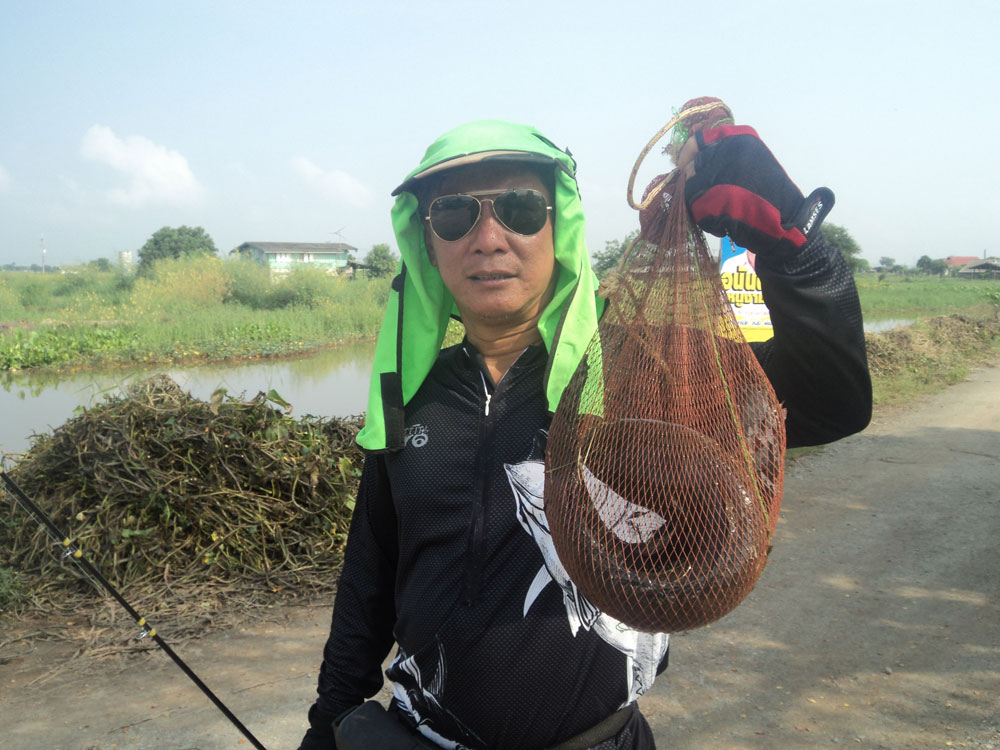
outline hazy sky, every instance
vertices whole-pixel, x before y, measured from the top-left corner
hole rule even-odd
[[[533,123],[577,158],[591,252],[634,229],[638,220],[623,198],[629,172],[639,151],[679,104],[696,95],[721,96],[741,122],[754,125],[804,193],[825,184],[836,192],[837,204],[828,220],[846,226],[873,263],[884,255],[911,265],[921,256],[1000,254],[991,221],[1000,214],[997,144],[1000,5],[992,1],[706,2],[338,2],[0,2],[0,264],[40,262],[43,236],[49,264],[72,264],[137,249],[161,226],[204,226],[223,253],[244,241],[346,241],[366,253],[375,242],[395,244],[389,221],[390,193],[438,134],[466,120],[490,117]],[[666,157],[658,155],[639,183],[666,169]]]

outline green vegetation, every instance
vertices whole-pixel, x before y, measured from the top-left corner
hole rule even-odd
[[[114,363],[173,362],[182,360],[247,358],[294,353],[340,342],[375,337],[389,292],[389,280],[351,280],[327,275],[324,271],[307,265],[274,282],[265,268],[248,260],[196,256],[158,261],[146,276],[135,277],[87,266],[64,274],[38,274],[27,272],[0,272],[0,371],[42,367],[63,367]]]
[[[638,230],[633,230],[621,240],[606,241],[604,250],[593,253],[592,260],[592,266],[596,274],[603,279],[607,273],[617,268],[625,252],[634,242],[638,236]]]
[[[26,600],[27,596],[22,584],[20,574],[15,570],[6,567],[0,566],[0,613],[10,610],[14,611]]]
[[[932,259],[927,255],[922,255],[916,264],[916,268],[923,273],[930,275],[945,275],[948,271],[948,266],[946,261],[942,259]]]
[[[194,255],[158,261],[145,276],[134,276],[94,263],[56,274],[0,271],[0,371],[104,365],[263,357],[298,353],[333,344],[375,338],[389,293],[390,278],[352,280],[328,275],[324,271],[305,264],[282,279],[272,280],[267,270],[249,259]],[[923,318],[956,313],[981,317],[991,315],[1000,305],[1000,282],[928,276],[859,274],[856,278],[866,319]],[[607,245],[607,260],[613,267],[629,238]],[[461,337],[461,325],[454,325],[445,342],[453,343]]]
[[[860,256],[861,248],[845,227],[828,222],[824,222],[821,226],[821,233],[827,242],[838,249],[847,261],[852,272],[856,273],[868,271],[870,267],[868,261]]]
[[[995,309],[994,296],[1000,293],[1000,282],[943,277],[861,274],[856,279],[863,311],[866,318],[874,319],[898,317],[915,318],[924,318],[955,313],[986,315]]]
[[[139,259],[138,270],[140,274],[148,274],[157,262],[166,259],[176,259],[187,256],[208,255],[217,255],[217,249],[212,239],[202,227],[193,227],[182,226],[178,228],[164,227],[154,233],[138,252]]]
[[[375,278],[380,278],[395,275],[400,260],[391,250],[388,244],[383,243],[374,245],[371,250],[365,257],[364,264],[370,266],[369,275]]]

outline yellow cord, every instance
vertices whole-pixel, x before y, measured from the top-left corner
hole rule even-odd
[[[682,111],[659,130],[643,149],[637,158],[630,175],[627,188],[627,201],[632,208],[641,211],[649,206],[670,179],[670,174],[649,193],[642,203],[637,204],[634,200],[633,192],[634,184],[640,165],[654,145],[677,124],[689,116],[710,111],[721,107],[732,113],[723,102],[716,101],[711,103],[691,107]]]

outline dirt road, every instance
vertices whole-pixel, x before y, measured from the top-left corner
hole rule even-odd
[[[986,368],[941,394],[877,418],[869,430],[796,462],[788,472],[782,517],[771,558],[761,582],[743,606],[718,624],[673,638],[670,668],[641,702],[663,750],[782,750],[844,746],[864,748],[1000,748],[1000,568],[996,556],[1000,533],[1000,367]],[[57,644],[17,642],[0,650],[0,747],[4,750],[105,750],[134,747],[155,750],[217,750],[250,746],[162,653],[50,673],[66,649]],[[329,615],[326,604],[274,612],[273,620],[183,644],[178,650],[270,750],[295,749],[303,729]]]

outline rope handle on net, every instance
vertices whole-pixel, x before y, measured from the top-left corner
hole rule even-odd
[[[264,746],[222,701],[162,638],[143,616],[139,614],[123,596],[87,558],[68,536],[62,532],[49,515],[42,510],[19,486],[0,464],[0,486],[10,496],[14,503],[43,529],[48,536],[64,549],[64,557],[76,564],[83,574],[98,590],[102,589],[112,596],[141,628],[138,639],[150,637],[244,736],[256,750],[267,750]]]
[[[650,192],[641,203],[636,203],[633,194],[634,184],[639,168],[653,146],[667,133],[678,124],[690,116],[707,112],[721,107],[729,111],[728,107],[718,100],[709,103],[690,107],[681,111],[659,130],[640,152],[633,167],[628,181],[626,198],[630,207],[640,211],[645,210],[652,202],[670,180],[676,169],[669,174],[654,188]]]

